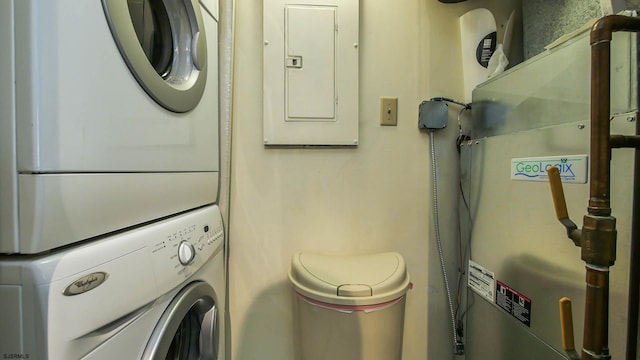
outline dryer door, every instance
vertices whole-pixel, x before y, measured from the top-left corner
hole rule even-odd
[[[167,109],[176,112],[186,112],[192,110],[199,102],[204,92],[207,68],[207,49],[203,21],[198,0],[102,0],[112,34],[129,68],[139,83],[154,100]]]
[[[164,313],[156,327],[146,347],[142,359],[196,360],[203,359],[218,359],[219,337],[218,318],[215,293],[211,286],[203,282],[196,282],[188,285],[176,296]]]

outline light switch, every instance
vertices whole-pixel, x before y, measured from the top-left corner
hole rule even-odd
[[[397,97],[381,97],[380,100],[380,125],[385,126],[397,126]]]

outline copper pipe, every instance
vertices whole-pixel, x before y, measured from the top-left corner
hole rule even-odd
[[[586,274],[587,290],[585,308],[585,316],[582,360],[591,359],[601,359],[609,357],[608,340],[608,316],[596,316],[596,314],[608,314],[609,304],[609,274],[608,270],[603,271],[599,269],[594,269],[586,266]]]
[[[636,149],[640,148],[640,136],[635,136],[615,135],[611,135],[610,140],[610,144],[611,148],[636,148]]]
[[[615,15],[609,15],[598,20],[592,27],[590,36],[591,40],[591,44],[604,40],[609,42],[612,38],[612,33],[620,31],[629,32],[640,32],[640,24],[639,26],[640,19],[634,17]]]
[[[640,19],[625,16],[611,15],[600,19],[592,26],[591,35],[591,151],[590,195],[588,213],[584,218],[581,243],[582,251],[582,259],[587,263],[586,280],[587,285],[582,360],[610,359],[608,341],[609,268],[615,264],[616,240],[615,218],[611,217],[610,198],[610,158],[611,154],[610,121],[610,44],[613,32],[620,31],[640,32]]]
[[[590,36],[591,52],[591,162],[589,214],[607,216],[611,213],[610,204],[610,126],[609,120],[610,114],[610,44],[613,32],[620,31],[640,32],[640,19],[631,17],[616,15],[612,15],[601,18],[593,25]]]
[[[636,151],[634,158],[634,168],[633,205],[631,221],[631,235],[630,254],[629,277],[628,306],[627,337],[626,359],[637,359],[638,353],[638,330],[640,311],[639,304],[640,306],[640,180],[640,151]],[[640,134],[640,128],[636,121],[636,134]]]
[[[610,41],[601,41],[594,43],[592,39],[591,56],[591,148],[590,152],[591,162],[589,214],[608,216],[611,212],[610,207],[609,181],[610,167],[610,149],[609,145],[610,125],[609,121],[610,109]]]

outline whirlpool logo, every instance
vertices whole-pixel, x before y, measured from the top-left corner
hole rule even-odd
[[[563,182],[583,183],[587,183],[587,169],[588,159],[587,155],[572,155],[568,156],[541,157],[529,158],[517,158],[511,160],[511,180],[538,181],[548,181],[547,169],[554,166],[559,169],[561,178]]]
[[[82,277],[75,280],[65,288],[63,294],[67,296],[72,296],[81,294],[94,289],[104,283],[108,277],[107,273],[103,272],[95,272],[88,275]]]

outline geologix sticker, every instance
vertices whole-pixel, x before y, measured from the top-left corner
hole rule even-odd
[[[511,180],[524,181],[548,181],[548,177],[547,172],[548,168],[555,166],[559,169],[560,177],[563,182],[583,184],[587,182],[588,168],[588,155],[571,155],[542,157],[520,158],[515,158],[511,160]]]

